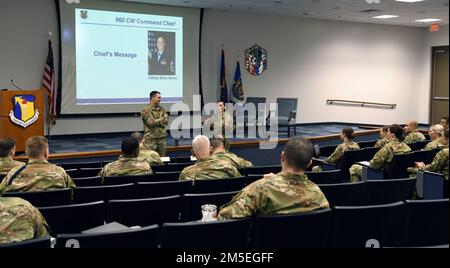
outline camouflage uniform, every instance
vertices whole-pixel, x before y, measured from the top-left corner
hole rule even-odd
[[[144,147],[140,147],[139,150],[139,155],[137,159],[140,161],[145,161],[151,165],[162,165],[163,163],[158,153],[152,150],[147,149]]]
[[[158,105],[155,109],[151,105],[147,105],[141,112],[141,117],[143,121],[144,127],[144,134],[145,142],[144,146],[148,149],[155,151],[162,157],[166,156],[165,155],[166,149],[166,139],[167,135],[166,128],[168,124],[168,115],[164,109]]]
[[[29,160],[27,165],[16,177],[10,185],[7,184],[10,178],[20,167],[13,168],[3,180],[0,185],[0,193],[7,192],[23,192],[70,188],[75,188],[76,186],[70,177],[63,168],[50,163],[45,160]]]
[[[352,150],[356,150],[360,149],[359,145],[356,143],[352,141],[347,141],[349,142],[340,143],[334,151],[325,161],[329,163],[336,164],[338,163],[344,154],[344,152]],[[320,166],[314,166],[312,169],[313,172],[318,172],[322,171],[322,167]]]
[[[448,147],[444,149],[443,149],[439,152],[436,155],[433,160],[431,164],[425,166],[424,168],[420,169],[422,171],[428,171],[435,172],[443,174],[446,180],[448,180],[449,176],[449,149]],[[408,172],[414,174],[416,173],[420,170],[417,168],[410,167],[409,169],[408,167]]]
[[[375,143],[374,147],[379,148],[385,147],[383,146],[387,144],[391,141],[387,138],[384,138],[379,140]]]
[[[40,238],[49,237],[49,228],[47,223],[37,208],[36,208],[27,201],[16,197],[0,197],[0,213],[1,217],[0,224],[0,244],[7,243],[24,241],[25,240]]]
[[[101,176],[103,180],[105,178],[103,177],[114,176],[138,175],[152,174],[152,170],[149,164],[145,161],[141,161],[136,158],[131,158],[121,156],[118,160],[108,164],[102,168],[98,176]]]
[[[210,130],[215,132],[213,133],[216,134],[215,130],[217,129],[221,129],[220,135],[224,138],[226,139],[227,137],[226,132],[230,132],[234,130],[233,123],[233,119],[228,113],[224,112],[223,113],[214,115],[205,120],[204,124],[210,126]]]
[[[426,151],[430,151],[436,149],[442,149],[446,148],[446,145],[441,143],[442,142],[438,139],[435,140],[430,142],[421,150]]]
[[[179,180],[185,180],[208,179],[212,179],[229,178],[242,176],[239,172],[229,161],[215,158],[211,157],[206,158],[198,159],[196,164],[187,167],[180,173]]]
[[[218,217],[218,219],[242,218],[254,215],[268,215],[281,214],[302,213],[330,207],[328,201],[318,186],[312,182],[308,180],[306,175],[302,174],[282,173],[282,172],[275,175],[254,182],[246,187],[227,204],[221,207]]]
[[[421,141],[425,141],[426,139],[424,135],[417,130],[414,130],[405,136],[404,143],[413,143]]]
[[[404,143],[399,141],[398,139],[394,139],[379,150],[370,161],[370,167],[376,169],[386,169],[392,160],[395,155],[407,153],[411,151],[410,147]],[[363,167],[359,164],[355,164],[351,166],[350,171],[351,181],[359,181],[362,176]]]
[[[8,158],[0,158],[0,175],[7,175],[10,170],[15,167],[22,166],[25,164],[25,163],[13,160],[13,159],[6,157]]]
[[[241,168],[252,167],[253,165],[251,162],[239,157],[233,153],[229,152],[217,152],[211,157],[218,159],[220,159],[228,161],[235,167],[238,169]]]

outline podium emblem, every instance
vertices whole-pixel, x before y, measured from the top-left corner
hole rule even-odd
[[[11,110],[9,115],[12,122],[16,124],[25,128],[31,125],[36,122],[39,116],[39,113],[37,109],[35,109],[35,96],[31,95],[17,95],[12,98],[13,104],[13,110]]]

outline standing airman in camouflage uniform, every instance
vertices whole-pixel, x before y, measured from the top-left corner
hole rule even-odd
[[[141,117],[143,121],[144,127],[144,134],[145,142],[144,144],[146,148],[157,152],[159,156],[164,157],[166,152],[166,139],[167,135],[166,128],[168,125],[168,115],[164,108],[159,105],[161,100],[161,93],[153,90],[150,94],[150,104],[143,109],[141,113]]]
[[[446,180],[448,181],[449,171],[449,150],[448,146],[449,136],[449,130],[445,130],[445,134],[440,138],[442,145],[443,143],[446,147],[437,153],[433,160],[431,164],[427,165],[422,162],[416,162],[416,168],[408,168],[408,172],[414,174],[420,171],[428,171],[435,172],[443,174]]]
[[[385,126],[381,128],[379,133],[380,137],[380,141],[379,139],[375,144],[374,147],[378,148],[382,148],[385,145],[391,141],[386,137],[389,126]]]
[[[395,155],[407,153],[411,151],[410,147],[404,143],[400,141],[403,136],[403,129],[397,125],[393,125],[389,128],[387,133],[388,137],[391,141],[379,150],[370,161],[370,167],[376,169],[386,169],[391,162],[394,156]],[[359,181],[362,176],[363,167],[358,164],[353,164],[350,169],[350,174],[352,182]]]
[[[13,168],[3,180],[0,185],[0,193],[7,192],[21,192],[36,191],[56,189],[75,188],[76,186],[70,177],[63,168],[50,163],[47,161],[49,153],[48,142],[46,138],[41,136],[35,136],[29,138],[26,142],[26,152],[29,158],[28,163],[24,166]]]
[[[152,170],[148,162],[142,160],[138,160],[137,157],[139,153],[139,145],[136,139],[132,137],[127,138],[123,139],[121,147],[122,153],[118,160],[108,164],[102,168],[102,169],[98,175],[102,177],[103,181],[105,177],[114,176],[139,175],[152,174]]]
[[[418,129],[418,125],[417,121],[413,120],[409,120],[406,122],[405,129],[404,127],[405,134],[404,143],[413,143],[426,140],[425,136],[421,133],[420,133]]]
[[[139,153],[138,157],[137,157],[139,161],[145,161],[151,165],[162,165],[163,163],[158,153],[155,151],[145,148],[144,144],[145,140],[144,136],[139,132],[134,132],[132,135],[133,139],[134,138],[138,141],[139,145]]]
[[[181,173],[180,172],[179,180],[186,180],[209,179],[216,179],[238,177],[242,175],[239,172],[229,161],[220,159],[214,158],[210,156],[210,141],[206,136],[200,135],[195,137],[192,143],[194,156],[197,158],[197,163],[191,166],[185,167]]]
[[[217,113],[216,113],[205,120],[203,124],[207,128],[211,131],[213,131],[213,137],[223,138],[225,142],[225,150],[228,151],[230,147],[228,140],[228,133],[232,133],[234,129],[232,116],[225,112],[225,106],[224,102],[220,101],[217,104]]]
[[[225,143],[224,139],[217,137],[215,137],[210,139],[211,147],[211,152],[212,158],[218,159],[225,160],[229,162],[235,167],[238,169],[242,168],[251,167],[254,165],[249,161],[239,157],[233,153],[230,152],[225,150]]]
[[[286,145],[281,155],[282,172],[275,174],[269,174],[264,176],[264,178],[252,183],[246,187],[227,204],[221,207],[218,216],[219,220],[234,218],[242,218],[254,215],[268,215],[281,214],[302,213],[321,209],[328,208],[329,204],[326,198],[318,186],[309,180],[303,171],[311,164],[311,160],[314,154],[314,150],[311,142],[304,138],[292,138]]]
[[[15,154],[15,147],[16,141],[10,138],[3,138],[5,139],[0,139],[0,175],[7,175],[9,171],[15,167],[22,166],[26,163],[13,160],[13,158]]]
[[[39,238],[49,237],[49,228],[47,223],[37,208],[36,208],[27,201],[16,197],[0,197],[0,244],[16,242]]]
[[[341,130],[340,139],[344,142],[340,144],[339,144],[332,154],[324,161],[326,162],[336,164],[340,161],[344,154],[344,152],[351,150],[356,150],[360,149],[359,145],[355,142],[352,140],[355,138],[353,129],[351,128],[345,128]],[[313,172],[318,172],[322,171],[322,167],[320,166],[314,166],[312,169]]]
[[[442,125],[438,124],[437,124],[431,127],[429,131],[429,134],[432,141],[427,144],[422,150],[427,151],[437,149],[442,149],[446,147],[446,145],[441,142],[441,138],[444,134],[444,128]]]

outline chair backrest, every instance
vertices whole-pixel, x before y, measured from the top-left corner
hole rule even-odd
[[[162,248],[206,248],[210,249],[217,248],[227,249],[234,248],[247,248],[248,246],[250,235],[251,221],[250,217],[245,219],[228,220],[203,223],[165,223],[162,228]]]
[[[102,166],[102,162],[82,162],[76,163],[76,162],[74,163],[60,163],[60,166],[66,170],[71,169],[92,168],[101,168]]]
[[[388,167],[385,171],[385,179],[389,179],[406,178],[409,176],[407,169],[409,167],[414,167],[415,165],[415,160],[414,155],[415,155],[414,151],[409,153],[401,154],[394,155],[391,162],[388,166]]]
[[[107,222],[117,222],[129,226],[146,226],[154,224],[161,224],[165,222],[178,222],[182,209],[181,196],[169,196],[169,197],[145,199],[123,200],[109,200],[107,207]]]
[[[220,207],[226,204],[231,201],[234,196],[239,192],[237,190],[232,192],[211,193],[207,194],[184,194],[183,199],[184,208],[182,214],[182,221],[188,222],[189,221],[194,221],[202,219],[201,206],[207,204],[212,204],[217,206],[217,212],[219,211]]]
[[[4,175],[0,174],[0,181],[2,181],[5,176],[6,178],[6,175]]]
[[[66,170],[66,173],[72,178],[81,178],[98,176],[98,175],[101,170],[101,168],[83,168],[79,169],[76,169]]]
[[[192,192],[192,181],[171,181],[167,182],[141,182],[137,184],[137,193],[136,198],[150,198],[170,196],[187,194]]]
[[[415,151],[414,154],[414,160],[417,162],[423,162],[427,164],[430,164],[433,160],[436,155],[441,149],[432,149],[434,150],[422,151]]]
[[[307,175],[308,179],[317,184],[330,184],[339,183],[343,182],[342,174],[341,170],[337,169],[337,170],[324,171],[318,172],[305,172],[306,176]]]
[[[325,157],[327,157],[331,155],[337,147],[337,145],[324,145],[319,147],[319,152],[320,156]]]
[[[261,113],[265,117],[266,113],[266,102],[267,102],[265,97],[247,97],[246,99],[246,103],[251,103],[255,105],[256,111],[256,118],[254,119],[258,119],[258,118]],[[263,104],[261,107],[258,105]],[[263,118],[264,121],[265,119],[265,118]]]
[[[265,249],[270,248],[274,249],[283,248],[326,248],[328,245],[328,241],[331,229],[332,215],[331,209],[324,209],[300,214],[263,216],[256,216],[252,230],[252,247]]]
[[[365,149],[353,150],[351,150],[345,151],[339,164],[337,167],[342,171],[342,176],[345,181],[350,181],[350,177],[349,170],[351,166],[357,162],[365,160],[364,157],[364,150],[366,150],[366,147]]]
[[[411,149],[411,151],[417,151],[422,149],[431,141],[427,140],[424,140],[426,141],[421,141],[413,143],[409,143],[407,144]]]
[[[196,162],[194,161],[192,161],[190,156],[186,156],[188,157],[171,157],[170,160],[171,160],[170,163],[190,163],[192,164]]]
[[[196,179],[194,183],[193,193],[214,193],[223,192],[238,191],[244,188],[247,182],[246,177],[236,177],[234,178],[212,179]]]
[[[288,117],[290,116],[292,111],[296,112],[297,110],[297,108],[298,98],[277,98],[278,110],[278,116],[281,117]],[[295,118],[296,117],[292,118],[295,119]]]
[[[51,244],[50,237],[45,237],[47,238],[39,238],[21,241],[19,242],[15,242],[3,244],[0,243],[0,249],[9,248],[50,248]]]
[[[152,166],[153,173],[154,172],[181,172],[184,168],[192,165],[196,163],[186,162],[188,163],[169,163],[166,165]]]
[[[270,166],[260,166],[248,167],[244,169],[241,169],[240,171],[242,175],[255,174],[253,175],[260,174],[277,173],[281,171],[281,165],[272,165]]]
[[[416,178],[406,178],[404,179],[380,180],[368,180],[362,197],[361,205],[374,205],[387,204],[407,200],[412,198],[413,192],[415,188],[416,182]]]
[[[358,142],[358,144],[361,149],[364,148],[370,147],[374,147],[375,143],[376,145],[377,140],[371,140],[369,141],[362,141]]]
[[[391,247],[396,245],[397,240],[404,208],[404,202],[399,202],[391,204],[374,206],[366,206],[350,207],[338,206],[333,209],[333,220],[330,246],[333,248],[363,248],[372,245],[376,247]]]
[[[149,180],[152,175],[148,174],[149,175],[134,175],[114,176],[109,176],[105,177],[103,181],[104,185],[114,185],[132,183],[136,183]]]
[[[156,181],[170,181],[170,180],[174,181],[178,180],[181,172],[179,171],[173,171],[171,172],[157,172],[152,176],[155,180]]]
[[[371,160],[374,156],[380,149],[381,148],[373,147],[367,147],[363,149],[362,150],[362,159],[357,161],[367,161]]]
[[[49,225],[52,236],[56,236],[56,234],[65,233],[78,233],[84,230],[104,224],[106,207],[104,200],[90,203],[61,206],[47,207],[40,207],[38,208]]]
[[[71,200],[72,193],[72,189],[68,188],[67,189],[49,190],[42,191],[26,192],[6,192],[2,195],[5,197],[19,197],[26,200],[36,207],[46,206],[50,206],[65,205],[70,204]]]
[[[136,229],[129,229],[121,231],[108,232],[104,233],[84,234],[59,234],[56,238],[56,248],[70,248],[74,247],[79,248],[157,248],[160,242],[160,233],[161,231],[158,225],[153,225]]]
[[[74,178],[73,181],[77,187],[90,186],[98,186],[102,185],[102,181],[101,177],[97,176],[93,177],[79,178]]]
[[[449,244],[449,199],[443,199],[439,200],[410,200],[406,201],[405,215],[400,234],[399,245],[406,247],[414,247],[431,246],[445,244]]]
[[[328,184],[320,184],[318,185],[324,194],[331,206],[355,206],[359,205],[365,186],[364,180],[359,182],[348,183]]]
[[[128,184],[103,186],[77,187],[73,189],[73,203],[85,203],[98,201],[102,200],[107,201],[113,199],[128,199],[136,197],[135,185],[130,183]]]

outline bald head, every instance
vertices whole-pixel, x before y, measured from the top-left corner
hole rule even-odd
[[[210,156],[210,143],[209,138],[203,135],[199,135],[195,137],[192,143],[193,151],[193,152],[197,159],[205,158]]]
[[[406,134],[408,134],[412,132],[418,128],[418,124],[416,120],[408,120],[405,125],[405,129],[404,129]]]

